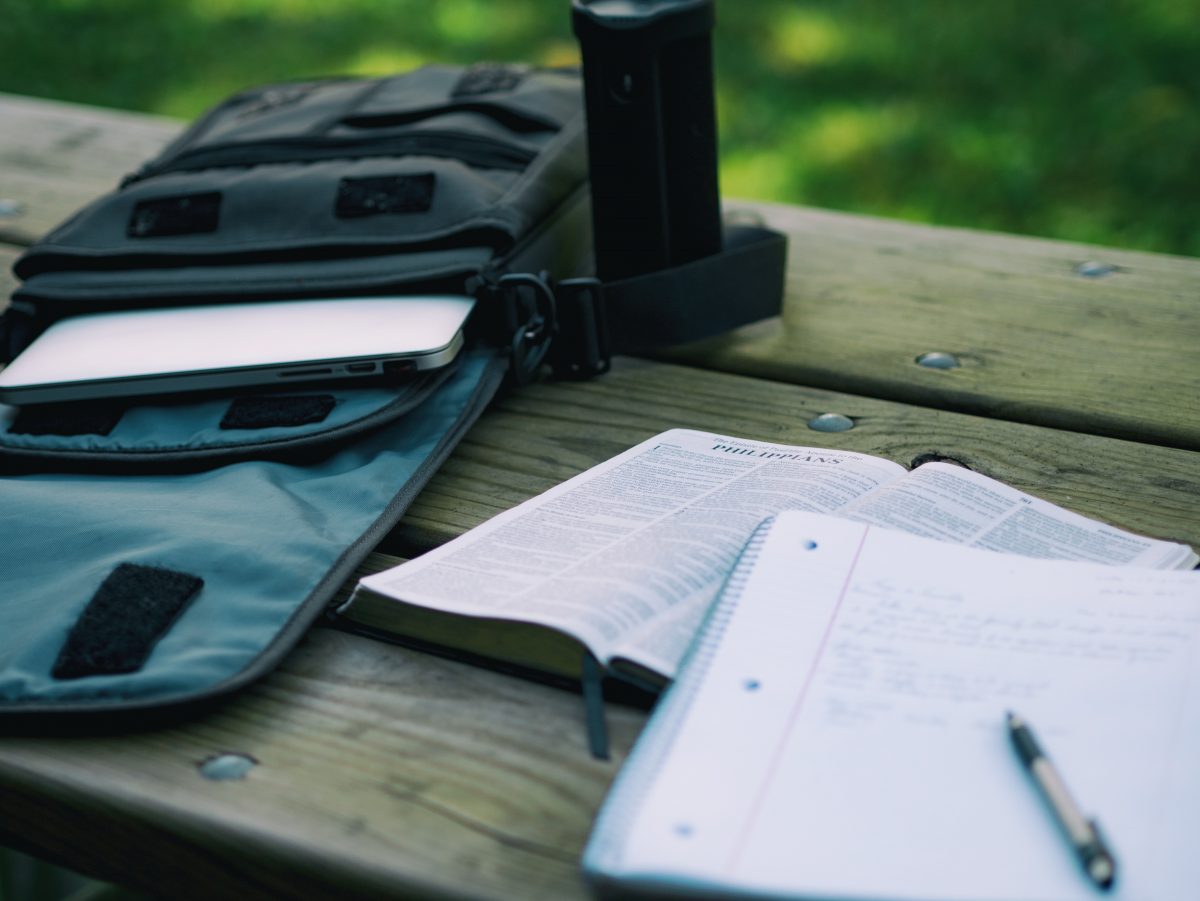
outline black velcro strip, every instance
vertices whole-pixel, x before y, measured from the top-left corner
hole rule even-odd
[[[333,395],[307,395],[302,396],[252,396],[237,398],[231,404],[220,423],[220,428],[230,430],[296,426],[324,421],[337,403]]]
[[[340,218],[352,218],[386,214],[418,213],[428,211],[432,205],[435,183],[435,174],[428,173],[352,178],[344,178],[339,182],[334,215]]]
[[[132,672],[142,668],[156,643],[203,587],[203,580],[195,576],[172,570],[122,562],[113,570],[99,587],[72,628],[54,664],[52,674],[55,679],[71,679],[94,675]]]
[[[135,205],[127,225],[127,236],[133,238],[146,238],[208,233],[214,232],[218,226],[221,195],[218,191],[159,198],[140,201]]]
[[[459,79],[451,93],[451,97],[459,97],[510,91],[514,90],[524,78],[528,70],[525,66],[500,63],[479,63],[468,68]]]
[[[108,435],[123,415],[125,407],[113,404],[92,402],[72,402],[22,407],[8,428],[9,434],[70,436],[79,435]]]

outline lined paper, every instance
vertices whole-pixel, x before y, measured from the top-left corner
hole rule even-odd
[[[1084,810],[1100,819],[1119,859],[1118,887],[1104,897],[1156,901],[1187,898],[1200,882],[1200,859],[1182,846],[1200,827],[1200,575],[1026,559],[954,546],[817,514],[788,512],[775,519],[736,582],[739,589],[720,601],[700,643],[627,764],[639,791],[625,797],[623,771],[585,859],[585,869],[630,880],[816,898],[939,899],[1083,899],[1097,897],[1008,745],[1004,711],[1017,709],[1034,727]],[[600,834],[619,823],[620,838]]]

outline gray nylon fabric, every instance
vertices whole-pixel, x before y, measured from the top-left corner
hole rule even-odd
[[[371,267],[371,256],[384,256],[394,285],[432,278],[453,262],[461,273],[469,256],[475,263],[512,248],[587,180],[584,122],[578,73],[532,71],[511,90],[465,97],[453,94],[463,72],[455,67],[431,66],[392,78],[327,81],[262,87],[235,97],[208,112],[134,179],[78,211],[22,255],[13,269],[25,281],[15,296],[102,301],[160,291],[168,295],[223,296],[238,289],[312,293],[331,280],[343,290],[363,273],[348,261]],[[344,180],[430,178],[433,184],[429,208],[386,215],[339,215],[336,199]],[[209,196],[219,209],[210,222],[144,234],[134,227],[140,206]],[[162,278],[185,270],[189,278]]]
[[[344,553],[369,529],[468,414],[495,362],[494,352],[467,354],[458,370],[435,393],[397,421],[357,437],[320,460],[296,464],[250,460],[187,474],[69,474],[50,472],[0,477],[0,597],[7,599],[0,607],[0,709],[100,701],[163,702],[209,690],[249,668]],[[69,630],[103,579],[122,561],[167,568],[199,576],[205,583],[199,595],[157,644],[144,667],[135,673],[56,681],[49,672]],[[212,403],[193,407],[198,433],[215,413]],[[175,412],[174,428],[185,414],[182,405]]]

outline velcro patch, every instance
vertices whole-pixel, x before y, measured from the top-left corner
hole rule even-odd
[[[208,233],[214,232],[218,226],[221,195],[218,191],[149,199],[138,202],[133,209],[127,227],[127,236],[133,238],[146,238]]]
[[[84,435],[108,435],[124,413],[124,407],[109,403],[87,402],[69,402],[22,407],[8,428],[8,433],[38,436],[49,435],[65,436]]]
[[[497,63],[492,62],[475,64],[467,69],[460,78],[451,93],[451,97],[459,97],[501,92],[512,91],[521,83],[528,71],[527,67],[513,64]]]
[[[220,423],[220,428],[226,430],[297,426],[323,421],[334,408],[336,401],[333,395],[278,396],[266,395],[241,397],[232,402]]]
[[[199,577],[173,570],[123,562],[109,574],[97,590],[70,631],[52,669],[52,676],[57,679],[72,679],[95,675],[134,672],[142,667],[156,643],[200,591],[204,583]]]
[[[428,173],[352,178],[344,178],[339,182],[334,215],[340,218],[352,218],[386,214],[418,213],[427,211],[431,208],[435,184],[435,174]]]

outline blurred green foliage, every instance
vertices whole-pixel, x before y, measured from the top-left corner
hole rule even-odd
[[[1190,0],[719,0],[716,40],[723,193],[827,207],[930,222],[1025,233],[1200,256],[1200,3]],[[189,117],[236,89],[259,82],[337,73],[380,73],[406,69],[427,61],[523,60],[557,65],[578,59],[566,0],[0,0],[0,90]]]

